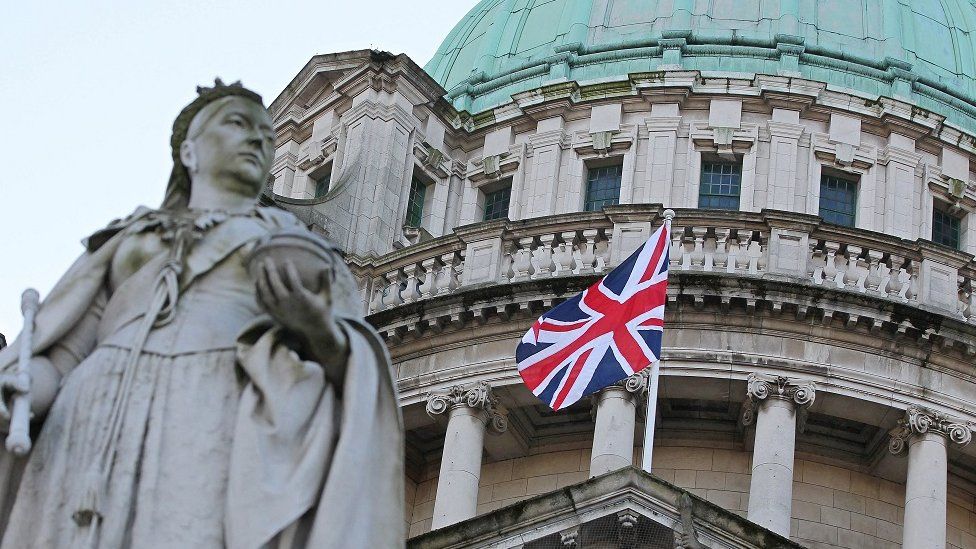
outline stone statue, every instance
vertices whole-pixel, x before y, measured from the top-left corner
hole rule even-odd
[[[47,296],[36,315],[28,388],[14,375],[19,341],[0,351],[0,382],[4,405],[29,390],[35,420],[33,449],[27,457],[0,454],[0,523],[3,549],[34,547],[141,548],[402,547],[404,542],[403,449],[402,423],[385,346],[364,320],[352,277],[335,248],[307,231],[289,212],[256,206],[274,155],[274,132],[260,97],[239,84],[225,85],[218,80],[182,111],[174,125],[172,140],[174,166],[163,206],[157,210],[143,208],[87,238],[85,252]]]

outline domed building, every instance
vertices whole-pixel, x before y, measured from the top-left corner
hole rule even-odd
[[[359,51],[314,56],[272,105],[278,144],[271,199],[341,246],[356,276],[368,319],[385,336],[396,371],[407,438],[406,527],[412,547],[656,547],[976,548],[976,445],[969,444],[976,419],[976,92],[976,3],[961,0],[483,0],[452,30],[425,69],[404,55]],[[553,412],[522,384],[513,355],[519,339],[542,313],[592,284],[637,249],[663,221],[666,208],[674,209],[669,284],[657,409],[646,410],[647,375],[638,374],[560,412]],[[640,471],[646,414],[655,414],[652,475]]]

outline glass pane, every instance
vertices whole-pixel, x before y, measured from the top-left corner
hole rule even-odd
[[[961,223],[961,219],[952,215],[937,207],[933,210],[933,223],[932,240],[937,243],[950,247],[954,249],[959,249],[960,243]]]
[[[622,165],[614,165],[596,168],[590,168],[588,172],[586,194],[584,206],[584,211],[599,211],[605,206],[618,204],[622,171]]]
[[[699,207],[704,208],[734,210],[738,210],[741,190],[741,163],[702,162],[702,165],[699,196]]]
[[[417,227],[421,226],[426,189],[426,185],[417,178],[413,178],[411,184],[406,213],[405,224],[410,226]]]
[[[497,190],[486,195],[484,220],[487,221],[497,219],[507,218],[509,209],[511,191],[511,187],[505,187],[505,188]]]
[[[320,178],[315,182],[315,198],[319,198],[325,196],[330,188],[331,172],[329,172]]]
[[[856,216],[857,182],[827,175],[822,175],[820,193],[819,214],[825,221],[839,225],[850,227],[854,226]]]

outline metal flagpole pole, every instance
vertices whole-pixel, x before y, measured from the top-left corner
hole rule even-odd
[[[656,417],[656,408],[660,369],[660,362],[659,360],[652,363],[647,388],[648,394],[643,445],[642,468],[645,472],[652,473],[652,468],[653,445]],[[670,247],[671,237],[671,222],[676,213],[672,209],[666,209],[664,214],[668,244]]]

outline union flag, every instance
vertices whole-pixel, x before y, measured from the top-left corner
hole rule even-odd
[[[530,390],[555,411],[568,407],[579,400],[648,367],[660,357],[668,275],[670,231],[665,223],[634,253],[602,279],[579,294],[558,305],[539,318],[522,338],[516,350],[516,360],[520,375]]]

